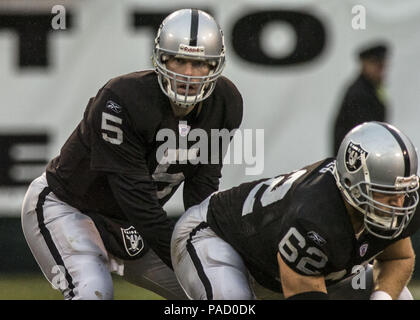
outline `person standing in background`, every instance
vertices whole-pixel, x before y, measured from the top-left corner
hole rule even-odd
[[[367,47],[359,51],[359,58],[361,66],[361,70],[357,78],[349,87],[346,91],[334,124],[333,143],[333,153],[336,154],[343,138],[350,130],[359,124],[369,121],[379,121],[381,122],[388,121],[388,107],[384,95],[383,84],[386,72],[386,65],[388,60],[389,50],[388,45],[381,42]]]

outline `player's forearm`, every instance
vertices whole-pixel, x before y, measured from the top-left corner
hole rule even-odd
[[[376,277],[374,291],[384,291],[390,295],[394,299],[398,298],[404,286],[406,286],[410,279],[414,268],[415,259],[413,256],[408,258],[391,260],[387,260],[375,261],[375,271]]]
[[[168,266],[172,268],[170,256],[170,245],[171,237],[174,225],[173,221],[169,220],[165,212],[159,203],[156,196],[156,189],[153,183],[150,182],[148,178],[136,177],[133,175],[129,176],[117,175],[108,175],[108,179],[110,186],[119,205],[126,216],[147,243],[155,252]]]
[[[219,171],[215,171],[214,175],[197,174],[191,179],[187,179],[184,184],[184,192],[183,197],[185,209],[186,210],[192,206],[200,203],[213,193],[219,190],[219,180],[221,176],[220,172],[221,168]]]

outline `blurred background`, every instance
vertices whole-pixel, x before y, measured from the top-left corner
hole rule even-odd
[[[61,297],[44,279],[23,238],[19,217],[22,200],[30,181],[42,173],[49,159],[57,155],[62,145],[81,119],[87,102],[110,78],[134,71],[152,68],[151,56],[154,37],[161,20],[173,10],[194,6],[212,14],[224,30],[227,59],[224,75],[231,79],[241,92],[244,100],[243,129],[252,129],[254,141],[242,147],[251,149],[251,156],[236,164],[231,163],[224,166],[221,188],[225,189],[241,183],[290,171],[329,156],[333,156],[334,127],[347,89],[361,75],[360,51],[381,41],[387,44],[387,54],[381,83],[371,87],[386,110],[386,121],[395,125],[411,137],[416,146],[420,145],[419,119],[420,81],[420,2],[416,0],[284,0],[192,1],[164,0],[156,1],[134,0],[73,0],[69,1],[49,0],[0,0],[0,299],[52,299]],[[140,293],[151,299],[156,297],[117,281],[116,298],[137,298]],[[174,219],[184,211],[180,189],[165,208]],[[263,144],[255,142],[257,129],[264,129]],[[418,233],[413,238],[416,252],[420,252],[420,237]],[[417,270],[411,287],[416,291],[420,274]],[[235,153],[242,142],[235,138]]]

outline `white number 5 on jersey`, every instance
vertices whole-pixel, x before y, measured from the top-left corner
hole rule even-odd
[[[118,127],[112,124],[117,124],[121,125],[122,123],[122,119],[120,118],[104,112],[102,114],[102,118],[101,129],[109,131],[115,133],[114,137],[112,137],[105,132],[102,132],[102,136],[104,140],[113,144],[120,145],[123,141],[123,131]]]

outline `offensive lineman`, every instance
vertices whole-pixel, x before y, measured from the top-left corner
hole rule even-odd
[[[195,141],[187,141],[189,131],[198,128],[205,130],[210,137],[210,129],[227,129],[231,131],[239,127],[242,119],[243,108],[241,95],[231,81],[221,75],[225,62],[225,51],[222,31],[213,17],[198,9],[182,9],[172,13],[163,21],[157,33],[153,55],[155,70],[130,73],[110,80],[88,103],[83,119],[61,149],[60,155],[50,161],[44,174],[32,182],[25,197],[22,209],[22,226],[28,244],[46,278],[62,292],[65,299],[113,299],[113,286],[110,272],[115,272],[131,282],[150,290],[168,299],[186,298],[173,273],[170,257],[170,242],[173,225],[162,208],[184,180],[183,200],[186,209],[202,201],[218,189],[223,157],[222,152],[217,165],[213,162],[191,163],[197,154],[189,152]],[[165,162],[158,158],[159,146],[168,141],[161,141],[156,137],[162,128],[173,132],[177,143],[174,150],[165,150],[164,155],[175,154],[176,158]],[[61,283],[54,283],[57,272],[62,274]],[[187,142],[187,149],[181,147],[181,141]],[[184,154],[193,155],[186,161]]]
[[[336,158],[328,158],[288,174],[243,184],[229,190],[215,193],[202,203],[188,210],[177,223],[172,236],[171,249],[174,270],[189,299],[252,299],[259,296],[254,289],[260,290],[264,296],[276,291],[287,299],[413,299],[406,287],[414,267],[414,254],[409,236],[420,228],[420,215],[414,213],[419,200],[417,190],[419,186],[416,151],[409,138],[393,126],[378,122],[367,122],[353,129],[343,140]],[[352,277],[355,270],[365,273],[366,282],[353,287]],[[375,258],[375,281],[369,262]]]

